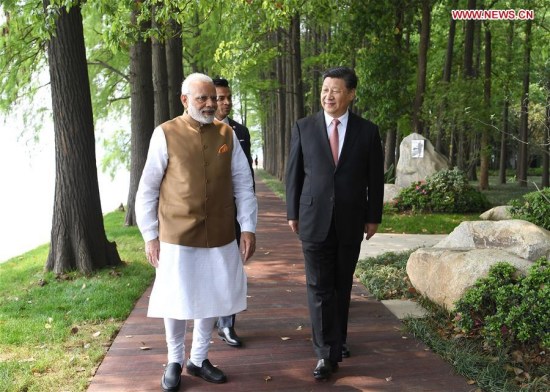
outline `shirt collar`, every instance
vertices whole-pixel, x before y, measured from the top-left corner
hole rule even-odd
[[[349,116],[349,112],[347,109],[346,111],[342,116],[338,117],[338,121],[339,120],[341,125],[343,125],[343,129],[346,129],[347,123]],[[328,126],[329,128],[334,118],[332,117],[324,111],[325,122],[328,129]]]

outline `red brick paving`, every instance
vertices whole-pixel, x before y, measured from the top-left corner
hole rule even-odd
[[[241,348],[228,347],[214,332],[209,357],[211,362],[223,369],[228,378],[228,383],[216,385],[183,373],[181,391],[353,391],[462,392],[475,390],[444,361],[419,341],[401,332],[402,324],[384,305],[372,298],[360,283],[355,284],[352,295],[348,341],[352,356],[343,361],[338,372],[328,381],[316,382],[311,375],[316,362],[311,343],[301,246],[298,239],[288,228],[284,203],[260,181],[256,187],[259,205],[259,219],[257,231],[257,252],[246,266],[248,277],[248,310],[237,316],[236,330],[246,344]],[[162,320],[146,318],[149,289],[138,302],[116,338],[90,384],[88,392],[160,391],[160,378],[167,357]],[[186,341],[187,351],[190,346],[191,333],[189,329]],[[140,350],[145,345],[151,350]]]

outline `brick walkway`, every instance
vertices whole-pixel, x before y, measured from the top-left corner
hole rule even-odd
[[[286,223],[285,205],[260,181],[256,187],[259,204],[259,220],[257,234],[257,252],[246,266],[248,277],[248,310],[237,316],[236,329],[246,345],[241,348],[228,347],[214,332],[209,357],[210,361],[224,370],[229,379],[226,384],[214,385],[183,373],[181,391],[360,391],[463,392],[475,390],[464,378],[455,374],[450,366],[420,342],[401,332],[402,323],[386,309],[384,305],[372,298],[361,284],[356,283],[353,288],[348,339],[352,357],[343,360],[338,372],[328,381],[316,382],[311,375],[317,361],[311,345],[301,245]],[[91,382],[88,392],[159,391],[166,351],[162,320],[145,318],[149,293],[149,289],[138,302],[116,338]],[[191,338],[190,327],[186,340],[187,356]],[[151,349],[140,350],[145,346]]]

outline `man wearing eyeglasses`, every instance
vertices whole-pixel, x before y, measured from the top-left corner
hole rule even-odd
[[[253,176],[250,135],[248,128],[229,117],[232,109],[232,93],[227,80],[222,78],[216,77],[213,81],[216,88],[217,100],[218,107],[215,114],[216,119],[229,125],[233,129],[249,163],[251,175]],[[235,323],[235,314],[231,315],[225,316],[219,318],[217,323],[218,329],[218,336],[230,346],[237,347],[242,347],[242,341],[235,331],[234,327]],[[241,227],[236,219],[235,226],[237,243],[240,242]]]
[[[223,123],[214,121],[217,104],[216,90],[211,78],[203,74],[193,73],[183,81],[181,100],[186,110],[183,115],[162,124],[154,130],[136,198],[136,216],[139,228],[146,243],[146,253],[149,263],[156,268],[156,276],[149,302],[148,317],[164,318],[168,357],[168,362],[161,381],[163,391],[175,391],[179,389],[185,354],[185,340],[186,320],[194,320],[193,341],[186,367],[188,373],[214,383],[225,383],[226,375],[208,361],[208,350],[213,328],[218,317],[237,313],[246,309],[246,277],[243,265],[255,252],[255,230],[257,219],[257,205],[248,161],[231,127]],[[235,205],[237,209],[237,219],[242,229],[240,248],[235,244]]]

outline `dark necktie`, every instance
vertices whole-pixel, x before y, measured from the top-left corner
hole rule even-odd
[[[333,119],[331,128],[330,136],[329,137],[330,145],[335,165],[336,164],[338,163],[339,154],[339,145],[338,124],[341,122],[337,119]]]

